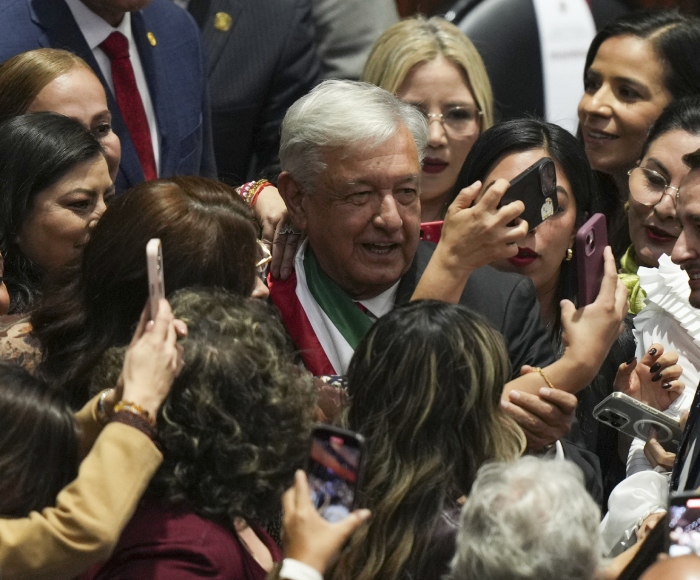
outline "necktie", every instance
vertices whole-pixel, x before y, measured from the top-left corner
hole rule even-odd
[[[122,115],[137,152],[143,171],[146,180],[156,179],[157,175],[151,135],[143,103],[139,93],[132,65],[129,56],[129,41],[121,32],[113,32],[99,46],[110,59],[115,96]]]

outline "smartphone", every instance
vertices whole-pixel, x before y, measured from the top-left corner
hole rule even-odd
[[[159,300],[165,297],[164,278],[162,248],[161,239],[153,238],[147,244],[146,249],[147,267],[149,291],[150,320],[154,320],[157,313]]]
[[[659,411],[623,393],[615,392],[610,395],[594,408],[593,415],[598,420],[632,437],[638,437],[645,441],[649,438],[652,427],[656,432],[656,437],[658,441],[667,451],[676,452],[680,443],[683,433],[678,421]]]
[[[558,201],[556,189],[556,168],[551,158],[544,157],[510,181],[510,186],[501,199],[499,207],[517,200],[522,200],[525,205],[525,210],[519,217],[527,221],[530,232],[544,221],[555,214],[558,209]]]
[[[672,494],[669,500],[666,549],[670,557],[686,555],[700,555],[700,494],[696,491]]]
[[[578,230],[575,240],[575,245],[577,285],[577,301],[579,307],[588,305],[595,300],[599,292],[604,273],[604,249],[608,245],[606,216],[601,213],[596,213]]]
[[[326,425],[317,425],[312,432],[310,449],[306,469],[313,502],[322,517],[331,522],[340,521],[349,515],[354,508],[356,495],[359,488],[362,472],[362,459],[364,444],[364,439],[360,434]]]
[[[421,224],[420,235],[420,239],[436,243],[439,242],[444,221],[436,221],[432,222],[425,222]]]

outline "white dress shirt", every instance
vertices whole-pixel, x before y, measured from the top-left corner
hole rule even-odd
[[[129,54],[136,81],[137,87],[141,97],[147,118],[153,146],[156,170],[159,175],[160,145],[160,139],[153,105],[139,55],[132,32],[131,23],[131,14],[127,12],[118,27],[114,28],[108,23],[85,6],[81,0],[65,0],[73,16],[96,60],[113,94],[114,90],[110,60],[106,54],[99,46],[112,32],[119,31],[129,40]],[[125,116],[126,111],[121,114]]]

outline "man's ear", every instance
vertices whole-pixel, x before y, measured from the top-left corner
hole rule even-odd
[[[284,171],[279,175],[278,182],[278,189],[281,196],[285,202],[290,217],[295,226],[302,231],[306,231],[307,219],[305,209],[302,202],[304,194],[296,180],[288,171]]]

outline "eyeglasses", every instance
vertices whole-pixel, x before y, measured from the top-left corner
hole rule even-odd
[[[417,105],[413,105],[417,110],[423,114],[429,124],[434,120],[439,120],[447,133],[456,138],[472,136],[476,133],[480,125],[479,120],[483,113],[475,107],[451,107],[443,113],[428,113]]]
[[[272,259],[270,251],[265,243],[258,239],[257,242],[257,260],[255,266],[258,273],[263,279],[266,275],[268,266]]]
[[[652,207],[658,204],[666,193],[672,197],[677,205],[680,191],[679,188],[670,185],[664,176],[653,170],[642,166],[637,166],[628,171],[630,195],[635,201],[646,206]]]

